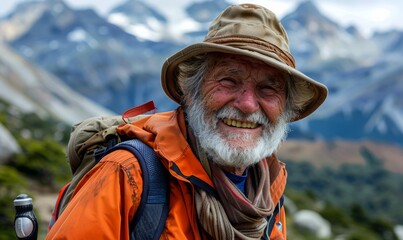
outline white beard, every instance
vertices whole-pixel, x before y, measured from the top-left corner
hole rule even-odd
[[[271,156],[275,152],[282,141],[285,140],[288,130],[287,118],[285,115],[280,117],[277,123],[273,126],[262,112],[251,114],[247,116],[235,108],[231,107],[224,107],[217,112],[214,116],[208,118],[204,104],[199,99],[193,99],[192,104],[186,110],[189,125],[193,131],[200,144],[200,146],[206,153],[211,160],[220,166],[240,168],[250,166],[255,164],[267,157]],[[249,147],[232,147],[229,140],[234,139],[248,143],[251,139],[250,134],[230,134],[226,137],[219,133],[218,128],[218,122],[225,117],[235,119],[240,119],[252,122],[256,122],[264,126],[262,135],[254,146]],[[251,144],[245,144],[247,146]]]

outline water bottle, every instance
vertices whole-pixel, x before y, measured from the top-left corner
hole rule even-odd
[[[25,194],[20,194],[14,201],[14,205],[16,212],[14,222],[14,226],[16,234],[18,239],[23,240],[36,240],[38,233],[38,223],[33,210],[32,198]]]

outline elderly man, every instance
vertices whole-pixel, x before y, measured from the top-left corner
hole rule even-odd
[[[296,70],[293,57],[290,53],[287,35],[280,22],[271,11],[260,6],[249,4],[242,4],[228,7],[214,20],[204,41],[185,48],[168,59],[162,67],[162,86],[167,95],[182,106],[174,111],[154,114],[140,120],[117,127],[119,134],[138,138],[152,147],[170,174],[169,186],[170,196],[169,211],[161,239],[286,239],[286,231],[284,207],[274,216],[276,224],[272,229],[268,229],[268,222],[280,200],[285,188],[287,175],[284,164],[277,159],[275,151],[286,136],[288,123],[302,119],[316,110],[327,97],[327,88]],[[48,235],[48,239],[129,239],[129,223],[135,216],[143,186],[139,162],[130,152],[118,150],[104,157],[80,183],[72,200]]]

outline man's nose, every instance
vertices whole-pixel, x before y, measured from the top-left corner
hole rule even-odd
[[[236,107],[241,111],[245,113],[251,113],[255,112],[259,109],[259,105],[257,100],[256,95],[254,88],[249,87],[245,87],[242,91],[237,97],[235,101],[235,107]]]

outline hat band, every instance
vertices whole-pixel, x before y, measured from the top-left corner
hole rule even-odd
[[[262,40],[258,38],[240,36],[236,36],[232,35],[233,36],[214,37],[216,38],[205,39],[205,42],[207,42],[224,45],[242,49],[255,51],[267,56],[270,55],[267,53],[273,53],[279,58],[278,60],[296,69],[294,58],[287,52],[282,50],[273,44]]]

